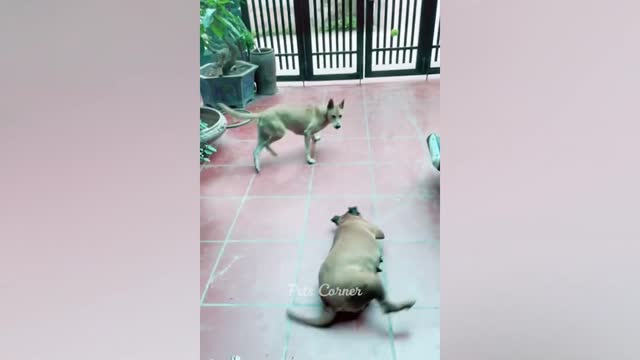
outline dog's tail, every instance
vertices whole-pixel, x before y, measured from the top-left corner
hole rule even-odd
[[[227,113],[235,117],[243,119],[256,119],[260,118],[261,114],[259,113],[244,113],[233,109],[222,103],[218,103],[218,106],[224,110]]]
[[[287,311],[287,316],[291,319],[298,322],[308,325],[319,327],[325,327],[333,323],[336,316],[336,311],[329,307],[325,306],[322,314],[318,317],[307,317],[299,315],[295,313],[289,309]]]

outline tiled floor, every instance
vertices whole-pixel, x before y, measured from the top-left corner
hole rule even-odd
[[[228,360],[235,354],[243,360],[271,359],[292,360],[394,359],[398,360],[439,359],[439,220],[440,176],[429,163],[425,136],[439,129],[439,80],[360,85],[296,87],[281,87],[278,95],[254,101],[248,109],[257,111],[278,103],[300,103],[346,99],[343,126],[340,130],[326,127],[317,146],[316,165],[306,165],[302,138],[290,133],[272,147],[280,154],[276,158],[265,151],[262,155],[262,172],[257,176],[250,163],[256,135],[255,124],[230,130],[216,143],[218,150],[201,174],[201,360]],[[391,298],[399,300],[414,298],[417,302],[413,309],[387,316],[375,304],[359,317],[342,321],[327,329],[317,329],[290,322],[285,315],[286,308],[291,305],[301,312],[319,311],[318,299],[296,289],[316,288],[318,268],[330,247],[334,226],[329,219],[355,205],[361,213],[383,229],[387,238],[380,242],[385,255],[382,275]]]

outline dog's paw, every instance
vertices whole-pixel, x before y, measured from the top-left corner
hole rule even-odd
[[[323,138],[319,135],[314,135],[313,138],[314,141],[317,142],[321,140]]]
[[[416,301],[414,300],[410,301],[409,301],[405,304],[404,309],[407,310],[411,308],[415,305]]]
[[[311,165],[312,165],[316,163],[316,160],[314,159],[308,158],[307,161],[308,164]]]

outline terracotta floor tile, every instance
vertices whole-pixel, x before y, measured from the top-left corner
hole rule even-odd
[[[200,192],[201,196],[243,196],[247,190],[248,186],[255,172],[253,167],[217,167],[207,168],[201,171],[200,178]]]
[[[316,360],[349,360],[353,359],[392,360],[392,351],[388,331],[388,321],[376,304],[372,304],[357,318],[343,316],[341,320],[328,329],[316,328],[293,323],[291,331],[286,359],[291,360],[295,359]],[[320,308],[294,308],[299,312],[307,314],[318,313]],[[407,316],[408,312],[400,315]]]
[[[383,244],[383,271],[386,275],[387,281],[386,290],[391,301],[403,301],[412,299],[416,300],[416,307],[440,307],[440,274],[439,243],[394,243],[388,242]]]
[[[371,178],[371,170],[369,165],[326,165],[316,164],[315,166],[312,189],[312,194],[317,195],[356,195],[371,194],[373,189]]]
[[[215,276],[205,297],[205,303],[262,304],[287,304],[292,297],[290,293],[295,279],[295,269],[298,245],[297,243],[228,243],[224,249],[223,254],[215,272]]]
[[[284,346],[286,317],[284,309],[272,308],[226,307],[207,307],[201,309],[201,326],[200,334],[201,360],[227,360],[236,355],[243,359],[280,359],[282,355]]]
[[[259,175],[257,175],[250,191],[250,196],[260,195],[261,196],[288,195],[307,195],[312,169],[308,164],[300,162],[293,162],[291,163],[270,164],[263,167]]]
[[[298,198],[251,198],[246,200],[241,210],[235,225],[231,233],[230,240],[262,240],[295,241],[300,239],[303,234],[305,206],[305,197]]]
[[[412,360],[416,359],[427,360],[440,360],[440,319],[439,310],[409,309],[410,316],[398,316],[392,317],[392,322],[395,336],[394,341],[397,360]]]
[[[395,197],[387,198],[377,199],[375,206],[376,212],[375,222],[385,233],[387,241],[394,242],[421,241],[428,241],[439,240],[439,199],[426,199],[410,197]]]
[[[241,202],[241,198],[234,198],[230,199],[224,198],[205,198],[200,200],[200,240],[225,240],[228,232],[233,220],[236,216],[237,210]]]
[[[200,295],[203,292],[210,275],[213,266],[217,257],[222,244],[214,243],[201,243],[200,246]]]
[[[362,216],[368,219],[373,219],[375,213],[372,199],[366,197],[340,196],[329,198],[312,198],[310,204],[306,237],[307,241],[331,243],[334,234],[335,224],[331,222],[331,218],[335,215],[341,215],[347,211],[350,206],[357,206]]]

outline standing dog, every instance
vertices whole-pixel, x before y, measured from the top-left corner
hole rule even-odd
[[[332,247],[319,272],[320,295],[324,305],[324,311],[318,318],[301,317],[290,310],[286,311],[289,318],[312,326],[326,326],[331,324],[335,318],[337,312],[360,312],[374,299],[378,301],[385,313],[395,312],[410,308],[415,304],[414,300],[397,303],[390,302],[387,298],[381,279],[377,273],[381,271],[379,267],[382,260],[381,254],[376,239],[384,239],[384,233],[376,226],[368,222],[361,217],[357,207],[350,207],[346,213],[341,216],[336,215],[330,220],[337,225]]]
[[[244,113],[236,111],[223,104],[218,104],[224,111],[235,117],[250,120],[257,119],[258,139],[257,145],[253,153],[254,164],[256,172],[260,173],[260,154],[265,147],[272,155],[277,156],[277,154],[269,145],[284,137],[287,129],[296,134],[304,136],[306,158],[307,164],[314,164],[316,160],[311,157],[311,143],[319,141],[320,137],[317,133],[331,123],[338,130],[341,126],[342,112],[344,108],[344,99],[337,107],[331,98],[326,106],[304,106],[298,107],[282,105],[275,106],[260,113]]]

